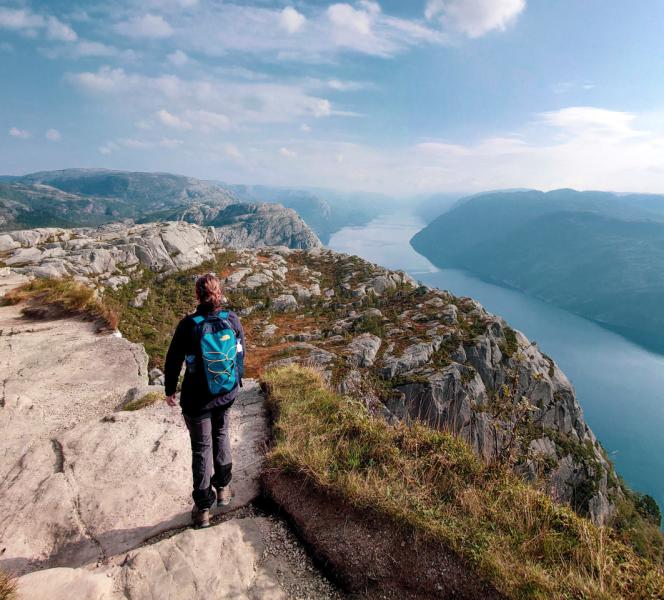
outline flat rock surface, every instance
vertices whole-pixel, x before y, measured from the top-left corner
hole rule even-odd
[[[271,518],[250,515],[231,519],[204,530],[187,529],[168,538],[119,555],[101,566],[85,568],[54,568],[31,573],[19,578],[19,600],[69,600],[73,598],[89,600],[152,600],[156,599],[187,600],[231,599],[236,600],[284,600],[296,598],[322,600],[341,600],[341,596],[315,570],[310,560],[281,522]]]
[[[32,321],[20,316],[20,306],[0,307],[0,360],[2,364],[0,427],[0,566],[18,574],[53,566],[74,567],[98,561],[131,548],[164,531],[190,523],[191,457],[189,438],[179,410],[162,403],[134,412],[118,410],[129,388],[147,386],[147,356],[141,346],[113,336],[96,334],[94,324],[76,319]],[[227,510],[246,504],[257,496],[259,489],[257,482],[266,430],[266,417],[257,382],[248,379],[231,410],[231,433],[234,452],[233,502]]]

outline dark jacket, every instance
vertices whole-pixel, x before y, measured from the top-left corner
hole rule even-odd
[[[194,353],[194,344],[198,341],[193,339],[194,322],[193,317],[197,315],[207,315],[215,310],[208,305],[201,304],[197,308],[196,312],[183,318],[178,325],[172,339],[165,361],[165,392],[168,397],[175,393],[183,363],[186,355]],[[202,415],[217,407],[230,404],[237,395],[239,386],[226,394],[214,397],[210,393],[204,379],[190,375],[185,371],[180,397],[180,405],[184,414],[193,417]],[[228,320],[242,345],[243,351],[246,356],[246,350],[244,332],[239,318],[234,312],[229,311]]]

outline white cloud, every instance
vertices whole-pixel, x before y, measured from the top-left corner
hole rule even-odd
[[[239,149],[234,144],[230,143],[226,143],[223,148],[224,152],[229,158],[233,159],[238,160],[243,158],[243,156]]]
[[[309,133],[313,130],[312,129],[308,124],[304,123],[300,125],[300,130],[305,133]]]
[[[471,38],[477,38],[493,30],[505,30],[518,16],[526,8],[526,0],[428,0],[425,11],[425,15],[428,20],[439,20],[444,28],[454,30],[466,35]]]
[[[74,74],[67,74],[65,78],[82,88],[94,92],[120,92],[131,84],[131,80],[122,68],[112,68],[107,66],[103,66],[96,72],[85,72]]]
[[[71,27],[54,16],[49,15],[45,16],[33,12],[26,8],[20,9],[16,9],[0,7],[0,28],[9,29],[20,32],[30,37],[35,37],[38,31],[44,30],[48,38],[52,40],[70,42],[76,41],[78,37],[76,33]]]
[[[315,117],[324,117],[332,115],[332,109],[331,104],[328,100],[324,99],[318,99],[315,103],[312,108],[313,113]]]
[[[356,9],[349,4],[343,3],[337,3],[328,7],[327,12],[329,18],[335,27],[345,32],[349,32],[353,34],[367,35],[371,35],[371,15],[376,14],[366,10]]]
[[[115,56],[118,54],[118,50],[111,46],[95,41],[81,40],[77,45],[78,54],[81,56],[90,57],[106,57]]]
[[[173,29],[167,21],[160,15],[156,15],[148,13],[139,17],[135,17],[125,21],[120,22],[115,25],[115,30],[119,33],[128,37],[157,39],[170,37],[173,33]]]
[[[230,125],[275,123],[296,121],[301,122],[309,117],[354,116],[351,112],[336,109],[329,100],[311,93],[309,82],[276,83],[259,81],[241,82],[220,78],[184,79],[174,75],[151,77],[127,72],[123,69],[105,66],[94,72],[68,73],[65,79],[82,90],[99,95],[110,102],[116,102],[118,97],[126,98],[130,94],[133,102],[125,110],[133,112],[140,110],[153,114],[166,110],[162,107],[169,104],[168,114],[156,115],[163,124],[177,128],[186,129],[190,118],[202,126],[221,129]],[[144,118],[144,115],[132,115],[131,119]],[[224,114],[217,112],[220,106],[224,107]]]
[[[148,149],[153,147],[154,145],[152,142],[144,140],[132,138],[123,138],[117,141],[120,145],[130,149]]]
[[[78,37],[76,33],[72,28],[55,17],[49,16],[46,23],[46,29],[48,38],[54,40],[70,42],[76,41]]]
[[[295,33],[303,27],[306,21],[306,17],[301,13],[292,7],[288,6],[282,10],[279,16],[279,26],[289,33]]]
[[[629,137],[640,136],[645,133],[632,128],[632,124],[637,116],[631,113],[604,109],[594,107],[576,106],[565,108],[560,110],[542,113],[540,116],[544,123],[560,129],[563,133],[574,136],[613,137]]]
[[[45,137],[47,140],[56,142],[60,141],[62,137],[60,132],[56,129],[53,128],[46,130]]]
[[[182,140],[169,138],[162,138],[159,143],[160,146],[169,149],[175,149],[184,143]]]
[[[0,7],[0,27],[15,30],[22,30],[42,28],[45,24],[45,20],[41,15],[35,14],[26,9],[15,9]]]
[[[75,43],[39,48],[40,53],[50,59],[56,59],[65,58],[74,59],[94,57],[105,58],[116,58],[128,61],[133,61],[137,59],[137,54],[134,50],[128,49],[122,50],[110,45],[95,41],[80,39]]]
[[[31,133],[29,131],[15,127],[11,127],[8,132],[10,136],[21,139],[27,139],[31,137]]]
[[[471,144],[462,144],[447,140],[423,140],[410,144],[379,146],[313,137],[301,137],[295,147],[282,141],[262,140],[251,145],[242,162],[242,178],[268,184],[330,187],[340,189],[358,189],[404,195],[445,191],[469,193],[490,189],[524,187],[551,189],[563,187],[661,193],[664,174],[664,119],[595,107],[569,107],[542,115],[536,115],[519,130],[485,138]],[[278,169],[273,168],[275,154],[282,157]]]
[[[231,124],[229,117],[223,114],[211,111],[203,110],[186,110],[184,114],[185,118],[196,124],[202,131],[207,132],[214,130],[228,130]]]
[[[563,82],[558,82],[551,85],[551,90],[556,94],[560,95],[579,90],[589,91],[596,87],[594,83],[588,82],[582,84],[578,84],[574,82],[568,81],[561,81]]]
[[[176,66],[181,67],[185,65],[190,60],[187,54],[179,49],[174,52],[168,55],[167,57],[170,63]]]
[[[160,109],[162,110],[157,111],[156,116],[162,124],[175,129],[184,130],[188,130],[192,128],[192,124],[171,113],[164,109]]]
[[[327,87],[336,91],[352,91],[370,88],[374,85],[365,82],[357,81],[347,81],[336,79],[331,79],[326,82]]]
[[[331,62],[339,52],[354,52],[387,57],[404,51],[409,47],[429,43],[444,43],[447,37],[419,19],[412,20],[391,16],[382,12],[376,2],[337,3],[325,8],[302,4],[307,7],[306,14],[291,7],[280,9],[236,3],[218,3],[213,6],[202,3],[190,17],[179,21],[174,35],[180,48],[212,56],[225,56],[230,50],[254,55],[264,55],[283,60],[299,60],[309,62]]]
[[[104,144],[98,148],[99,153],[105,155],[109,155],[114,152],[120,149],[120,146],[114,141],[109,141]]]

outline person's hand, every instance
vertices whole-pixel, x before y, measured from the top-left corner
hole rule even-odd
[[[176,394],[175,393],[169,396],[166,396],[166,401],[169,406],[173,407],[177,406]]]

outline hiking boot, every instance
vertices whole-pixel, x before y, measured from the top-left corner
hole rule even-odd
[[[205,528],[210,526],[210,513],[208,508],[200,509],[195,506],[192,510],[192,519],[194,528]]]
[[[228,485],[217,489],[217,506],[219,507],[224,506],[228,506],[231,502],[232,496],[231,492],[230,485]]]

